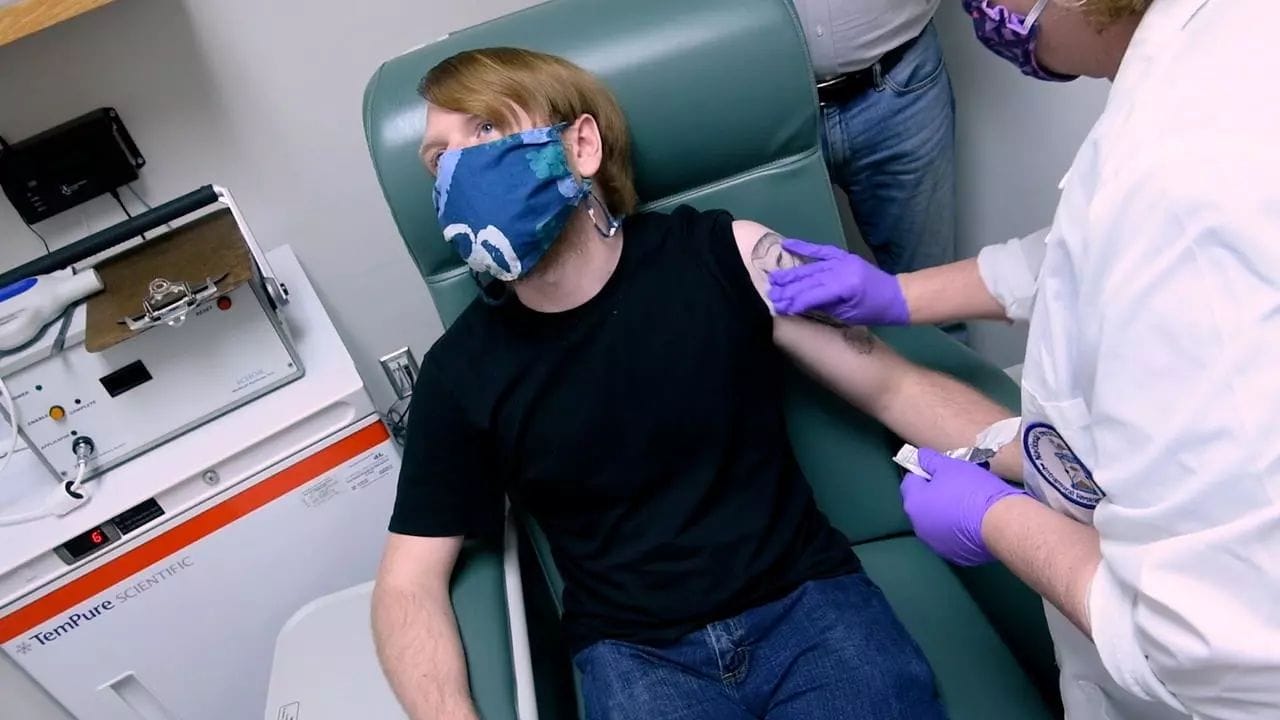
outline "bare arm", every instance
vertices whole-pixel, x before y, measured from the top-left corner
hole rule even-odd
[[[992,553],[1016,575],[1057,608],[1088,637],[1092,635],[1088,607],[1089,588],[1101,560],[1098,531],[1050,509],[1028,496],[1006,498],[993,505],[982,521],[982,538]]]
[[[981,276],[977,259],[972,258],[897,276],[908,306],[911,320],[914,324],[938,324],[969,319],[1007,320],[1005,309],[989,291]]]
[[[978,257],[897,276],[914,323],[939,323],[962,319],[1029,320],[1037,289],[1040,270],[1044,260],[1050,228],[1043,228],[1026,236],[983,248]]]
[[[913,444],[946,449],[972,445],[979,431],[1013,414],[974,389],[946,375],[917,366],[897,354],[863,327],[842,327],[823,318],[774,317],[774,341],[806,371],[856,407],[864,411]],[[734,228],[740,252],[756,286],[767,304],[767,273],[802,262],[781,248],[781,237],[756,222],[735,221]],[[995,459],[994,470],[1011,479],[1021,479],[1021,468],[1014,452],[1003,452]]]
[[[461,537],[439,538],[413,537],[393,533],[390,537],[379,570],[373,596],[372,617],[375,642],[380,663],[398,699],[411,720],[474,720],[478,718],[471,700],[465,660],[449,595],[449,582],[462,542]]]

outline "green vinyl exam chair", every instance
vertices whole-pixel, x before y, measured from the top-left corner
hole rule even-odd
[[[477,296],[466,268],[442,238],[431,201],[431,179],[416,156],[424,124],[424,102],[415,92],[422,75],[435,63],[461,50],[489,46],[520,46],[566,57],[602,78],[619,99],[631,125],[638,192],[644,209],[668,210],[681,204],[728,210],[737,217],[759,221],[786,235],[842,244],[842,227],[821,152],[818,107],[803,36],[789,0],[553,0],[448,36],[385,62],[368,83],[364,100],[364,122],[373,165],[394,219],[446,326]],[[901,443],[890,432],[795,372],[787,375],[789,427],[795,449],[822,509],[847,537],[931,662],[950,715],[958,720],[1029,719],[1058,715],[1056,669],[1039,598],[999,566],[965,570],[949,567],[914,537],[899,503],[899,472],[889,459]],[[469,544],[455,572],[453,595],[476,705],[486,720],[514,718],[516,700],[500,541]],[[580,712],[574,672],[558,633],[560,579],[543,538],[531,522],[520,522],[520,560],[539,714],[545,720],[576,718]],[[1018,391],[1005,375],[933,328],[883,330],[879,335],[908,358],[961,378],[1014,409]]]

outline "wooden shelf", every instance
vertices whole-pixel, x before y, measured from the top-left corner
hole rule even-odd
[[[0,45],[6,44],[106,4],[112,0],[20,0],[11,4],[0,4]]]

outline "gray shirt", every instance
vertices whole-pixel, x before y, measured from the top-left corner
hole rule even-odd
[[[920,34],[933,16],[941,0],[793,0],[805,33],[811,60],[818,80],[867,68],[888,52]]]

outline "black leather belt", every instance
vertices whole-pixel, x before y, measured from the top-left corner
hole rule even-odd
[[[893,70],[918,40],[919,35],[886,53],[869,67],[841,75],[821,82],[817,84],[818,101],[821,107],[844,104],[865,92],[876,87],[878,78],[882,78]]]

